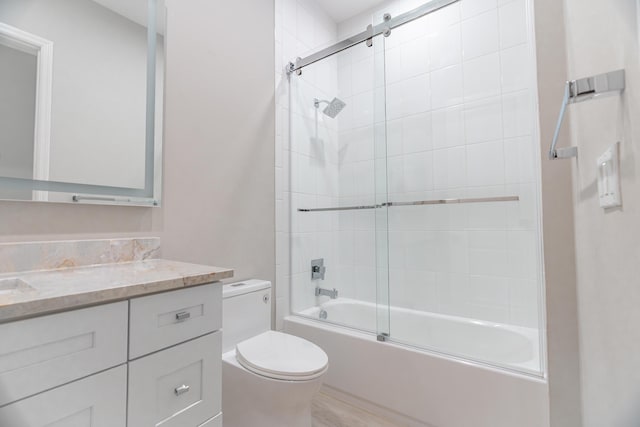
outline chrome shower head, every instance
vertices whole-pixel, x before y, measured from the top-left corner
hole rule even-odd
[[[320,103],[326,103],[328,104],[323,111],[323,115],[324,114],[331,118],[336,118],[337,115],[346,107],[346,103],[339,99],[334,97],[332,101],[314,99],[314,106],[319,109]]]
[[[332,118],[334,118],[346,107],[346,103],[339,99],[334,97],[334,98],[327,106],[323,111],[324,114]]]

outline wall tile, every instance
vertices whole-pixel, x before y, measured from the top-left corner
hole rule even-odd
[[[433,152],[421,152],[404,156],[404,187],[405,191],[414,192],[424,191],[433,189]]]
[[[497,0],[463,0],[461,3],[461,16],[463,20],[469,18],[497,7]]]
[[[463,56],[464,60],[468,60],[491,53],[497,52],[499,48],[498,14],[496,8],[489,11],[473,17],[462,22],[462,38]]]
[[[530,75],[530,65],[527,60],[529,56],[529,45],[525,43],[511,48],[506,49],[501,52],[502,93],[514,92],[527,89],[530,85],[531,78]]]
[[[454,188],[460,188],[466,186],[466,148],[462,147],[456,147],[434,151],[434,188],[440,190]]]
[[[525,0],[515,0],[505,4],[499,8],[500,36],[501,47],[504,49],[518,44],[525,43],[528,37],[527,29],[526,8],[526,4]]]
[[[432,138],[434,149],[464,145],[465,141],[464,122],[463,110],[462,106],[458,106],[449,108],[436,110],[432,110]]]
[[[275,82],[279,88],[277,129],[279,157],[275,184],[283,189],[277,193],[278,245],[290,240],[290,250],[278,251],[278,280],[287,282],[291,273],[291,294],[278,293],[278,301],[290,298],[295,310],[305,309],[327,299],[313,296],[313,284],[307,275],[312,257],[324,257],[328,267],[326,286],[339,288],[341,297],[376,302],[376,261],[390,267],[392,305],[536,327],[537,309],[532,299],[537,291],[535,237],[537,220],[531,88],[531,63],[523,0],[465,0],[395,30],[383,45],[377,42],[373,49],[361,45],[312,66],[291,83],[291,106],[286,84]],[[336,27],[313,2],[277,0],[282,3],[279,54],[282,63],[336,37]],[[350,206],[375,203],[377,199],[400,201],[519,195],[520,202],[395,207],[387,212],[350,211],[309,215],[296,212],[297,207]],[[316,137],[313,98],[331,99],[336,95],[348,104],[335,120],[320,115]],[[388,239],[388,255],[375,252],[382,238]],[[390,7],[392,15],[402,12]],[[286,311],[276,308],[278,316]]]
[[[452,26],[444,28],[433,34],[430,40],[430,68],[434,70],[461,63],[462,59],[462,49],[461,28],[460,23]]]
[[[463,83],[462,68],[459,64],[449,67],[434,71],[431,75],[431,94],[432,108],[437,109],[453,106],[462,103],[463,97]]]
[[[465,102],[469,102],[485,98],[499,96],[501,91],[500,80],[500,61],[499,54],[495,53],[467,61],[463,64],[464,74],[464,94]]]
[[[529,91],[526,90],[509,94],[504,94],[503,99],[504,125],[504,137],[509,138],[527,135],[531,135],[533,130],[533,107]]]
[[[425,113],[407,117],[402,119],[402,153],[407,154],[432,150],[432,144],[431,113]]]
[[[471,144],[499,139],[503,137],[503,126],[502,99],[498,97],[466,104],[464,113],[465,127],[466,143]]]
[[[490,142],[471,145],[467,147],[467,180],[469,186],[488,186],[505,184],[504,161],[504,153],[503,144],[500,140],[499,142]]]

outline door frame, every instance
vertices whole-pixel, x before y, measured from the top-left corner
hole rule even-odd
[[[49,180],[50,168],[51,119],[52,101],[53,69],[53,43],[54,42],[0,22],[0,44],[36,56],[37,60],[35,109],[34,144],[34,156],[33,179],[44,181]],[[33,191],[33,200],[43,201],[48,200],[48,191]]]

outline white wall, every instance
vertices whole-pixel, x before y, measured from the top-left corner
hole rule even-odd
[[[540,149],[541,153],[545,288],[546,311],[547,365],[549,391],[550,425],[561,427],[581,427],[578,327],[577,315],[573,201],[572,196],[571,163],[564,161],[550,161],[546,154],[554,133],[559,111],[558,103],[568,77],[564,27],[564,4],[555,0],[536,0],[534,4],[535,10],[535,20],[540,133]],[[569,136],[567,125],[561,131],[561,140],[566,141]]]
[[[577,78],[624,68],[627,73],[627,88],[623,96],[572,106],[570,116],[572,139],[564,143],[579,146],[578,160],[569,160],[573,165],[577,267],[578,279],[578,301],[583,423],[585,427],[607,426],[626,427],[637,426],[640,421],[640,372],[638,365],[640,350],[640,295],[638,288],[640,249],[640,187],[638,145],[640,141],[640,129],[637,124],[640,110],[640,46],[638,41],[637,2],[633,0],[607,2],[588,0],[564,0],[568,54],[569,78]],[[596,159],[616,140],[620,143],[623,208],[604,210],[598,205]]]
[[[274,3],[262,0],[246,0],[222,3],[205,0],[172,0],[168,6],[165,124],[164,214],[163,255],[172,259],[227,266],[236,270],[235,279],[258,278],[275,281],[275,212],[274,171],[275,109],[273,80],[274,60]],[[212,20],[221,21],[212,26]]]
[[[168,3],[165,124],[163,205],[158,208],[77,205],[27,202],[0,202],[0,241],[31,241],[102,237],[159,236],[162,240],[162,256],[172,259],[234,268],[238,279],[253,277],[274,280],[275,251],[274,210],[274,91],[273,2],[261,0],[247,0],[219,3],[202,0],[175,0]],[[212,26],[212,20],[221,21]]]
[[[0,18],[3,22],[54,42],[50,164],[50,180],[56,181],[124,187],[144,188],[145,130],[146,92],[146,64],[147,32],[145,28],[90,0],[5,0],[0,6]]]
[[[277,299],[277,327],[281,328],[282,317],[289,312],[290,302],[298,310],[315,305],[314,284],[310,279],[311,270],[310,260],[323,257],[328,267],[327,281],[337,279],[337,225],[336,216],[331,214],[320,217],[314,214],[296,212],[298,208],[313,208],[319,206],[332,206],[338,199],[338,152],[337,121],[324,116],[321,112],[327,104],[322,104],[318,113],[318,136],[320,140],[316,139],[314,98],[331,100],[337,93],[337,77],[336,58],[313,65],[304,70],[302,76],[292,76],[291,87],[283,70],[287,63],[299,56],[304,56],[335,41],[337,34],[336,24],[312,0],[281,0],[276,3],[276,90],[277,94],[276,153],[277,267],[276,295]]]

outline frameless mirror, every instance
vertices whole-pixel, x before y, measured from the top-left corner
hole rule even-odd
[[[0,0],[0,199],[67,202],[157,204],[160,192],[165,18],[164,0]]]

